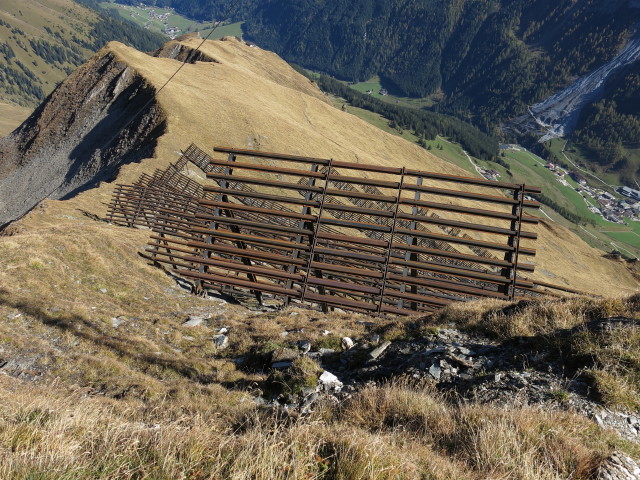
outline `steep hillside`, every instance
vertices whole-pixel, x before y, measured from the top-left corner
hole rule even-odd
[[[233,39],[205,43],[199,62],[189,64],[158,94],[153,93],[177,70],[180,62],[172,58],[153,57],[117,43],[108,44],[91,62],[74,73],[26,123],[0,145],[3,161],[2,199],[7,221],[23,213],[45,197],[58,198],[97,185],[100,181],[112,178],[119,165],[118,183],[134,182],[143,171],[150,172],[176,159],[176,152],[193,142],[203,146],[220,144],[386,165],[399,165],[450,173],[463,171],[433,156],[422,148],[385,133],[347,113],[335,109],[314,85],[293,70],[276,55]],[[565,229],[542,222],[539,232],[537,264],[539,278],[599,293],[633,291],[638,284],[623,265],[607,260]],[[77,233],[75,219],[80,211],[103,217],[114,184],[102,183],[99,188],[88,190],[64,202],[46,202],[47,210],[38,209],[11,229],[31,231],[37,225],[57,224]],[[162,55],[185,53],[199,41],[192,39],[165,48]],[[110,237],[120,229],[94,226]],[[144,106],[140,117],[132,114]]]
[[[476,123],[487,127],[524,110],[525,106],[536,102],[563,86],[574,76],[584,74],[613,57],[640,18],[640,9],[636,2],[624,0],[552,1],[547,0],[478,2],[461,0],[451,2],[400,0],[381,2],[371,0],[315,2],[270,0],[259,4],[248,17],[245,26],[247,37],[297,63],[351,80],[362,81],[377,73],[389,89],[413,96],[424,96],[442,88],[446,97],[440,108],[462,115],[472,114]]]
[[[63,80],[77,67],[83,63],[109,40],[118,40],[143,50],[152,50],[159,47],[164,40],[160,35],[150,33],[134,25],[102,14],[71,0],[4,0],[0,6],[0,62],[2,66],[0,73],[0,100],[12,102],[27,107],[35,107]]]
[[[620,72],[611,78],[604,86],[605,90],[603,98],[585,108],[581,116],[577,131],[571,138],[587,148],[602,168],[612,171],[618,174],[624,184],[634,186],[634,178],[640,177],[640,160],[629,153],[629,149],[637,149],[640,145],[640,62]]]
[[[232,38],[208,43],[194,56],[195,39],[169,43],[152,56],[112,42],[70,76],[22,127],[1,142],[3,173],[32,193],[32,203],[43,196],[40,186],[61,192],[75,187],[67,200],[44,200],[0,234],[0,477],[41,479],[250,478],[258,480],[349,479],[499,478],[540,479],[597,478],[600,473],[638,470],[639,446],[640,337],[638,325],[640,298],[622,295],[636,291],[638,284],[622,264],[605,260],[565,229],[543,222],[539,228],[539,275],[555,274],[554,281],[615,298],[577,298],[513,303],[493,300],[456,305],[427,318],[380,318],[336,312],[326,315],[293,306],[280,310],[222,296],[192,296],[171,277],[139,257],[150,231],[116,226],[103,221],[115,183],[99,182],[108,176],[127,184],[177,159],[179,151],[194,142],[205,148],[219,144],[453,173],[465,173],[417,146],[384,132],[333,106],[315,86],[275,55]],[[190,165],[185,173],[198,180],[203,174]],[[169,82],[184,58],[194,58]],[[0,213],[15,199],[4,197]]]

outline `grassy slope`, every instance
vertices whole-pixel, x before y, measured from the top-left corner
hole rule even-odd
[[[103,215],[114,184],[104,184],[67,201],[45,201],[0,238],[0,361],[6,372],[16,370],[20,377],[0,376],[0,478],[81,479],[114,478],[253,478],[257,479],[362,478],[388,479],[519,478],[528,480],[586,477],[613,450],[623,449],[637,457],[640,453],[586,419],[569,414],[516,406],[512,408],[452,404],[428,387],[403,384],[367,388],[337,410],[333,404],[321,409],[307,421],[283,422],[264,414],[245,393],[257,394],[265,375],[239,370],[233,359],[282,341],[282,331],[303,328],[286,336],[291,343],[304,339],[336,343],[343,334],[358,338],[367,334],[366,316],[353,314],[325,316],[300,310],[292,317],[289,310],[264,314],[217,300],[192,296],[180,290],[170,278],[137,256],[150,232],[108,225],[93,215]],[[336,110],[311,83],[294,73],[274,54],[232,40],[205,44],[204,52],[222,62],[189,64],[157,98],[169,116],[168,134],[162,137],[155,157],[123,168],[117,182],[127,183],[177,158],[175,152],[193,141],[205,147],[223,144],[384,164],[402,159],[410,166],[449,172],[462,172],[420,148]],[[610,266],[565,231],[542,232],[543,268],[584,281],[595,275],[600,291],[619,292],[631,286],[623,270]],[[148,57],[116,43],[107,47],[155,85],[162,85],[180,62]],[[623,301],[600,301],[589,311],[633,315]],[[565,252],[570,244],[577,261],[587,262],[588,272],[559,261],[553,245]],[[230,348],[220,352],[212,346],[217,327],[230,326]],[[450,309],[434,322],[472,324]],[[211,315],[202,327],[181,326],[188,315]],[[572,315],[558,315],[563,323],[586,320],[580,302]],[[531,315],[512,324],[535,327]],[[475,306],[477,317],[497,304]],[[391,321],[389,327],[402,330],[405,320]],[[331,330],[328,340],[321,332]]]
[[[363,389],[338,408],[334,403],[319,406],[311,416],[293,421],[277,418],[251,401],[267,375],[239,370],[232,358],[284,343],[279,333],[292,326],[306,331],[288,336],[287,341],[322,339],[321,329],[331,329],[334,335],[367,336],[362,315],[290,315],[291,311],[258,315],[240,307],[186,295],[156,270],[135,262],[136,245],[145,232],[121,230],[117,244],[103,238],[110,227],[84,219],[83,235],[75,237],[57,226],[41,224],[46,235],[57,229],[55,251],[46,254],[46,240],[33,238],[27,251],[32,256],[24,266],[20,245],[9,246],[12,269],[23,279],[31,271],[21,302],[0,290],[2,357],[21,367],[21,378],[0,375],[0,477],[52,479],[175,478],[252,478],[258,480],[359,478],[386,479],[519,478],[523,480],[587,478],[611,452],[621,450],[638,459],[640,447],[599,428],[594,421],[554,409],[529,408],[514,401],[513,405],[460,404],[439,394],[429,385],[401,381]],[[435,325],[452,324],[500,338],[556,343],[571,360],[580,361],[609,407],[637,409],[640,336],[637,327],[624,327],[601,334],[560,336],[556,333],[600,316],[639,315],[638,300],[555,300],[507,309],[509,303],[492,301],[458,305],[422,322],[423,330],[404,329],[415,320],[376,325],[376,331],[430,336]],[[230,348],[221,352],[211,346],[215,329],[224,324],[230,328]],[[42,299],[29,291],[48,279],[64,288]],[[201,327],[180,326],[188,314],[207,313],[213,317]],[[73,295],[91,290],[94,300],[87,304]],[[115,329],[109,317],[118,315],[123,323]],[[112,263],[95,268],[108,254]],[[136,281],[140,292],[130,288]],[[39,216],[46,221],[46,209]]]
[[[6,103],[0,102],[0,137],[6,136],[16,128],[30,115],[32,110],[26,107],[22,107],[12,103]]]
[[[86,40],[90,22],[94,22],[97,18],[94,12],[69,0],[3,0],[0,6],[0,19],[24,33],[13,33],[10,28],[0,25],[0,41],[9,44],[15,53],[16,59],[21,62],[38,77],[38,83],[46,94],[50,93],[57,83],[65,79],[68,75],[64,68],[75,70],[75,66],[67,62],[63,63],[48,63],[35,53],[29,44],[28,39],[43,39],[58,46],[62,46],[61,41],[48,33],[45,29],[46,26],[55,32],[61,32],[62,37],[73,44],[72,35],[76,35],[79,39]],[[10,93],[0,85],[0,100],[7,100],[33,107],[37,103],[33,100],[27,104],[20,93]],[[91,54],[89,50],[78,47],[87,56]]]

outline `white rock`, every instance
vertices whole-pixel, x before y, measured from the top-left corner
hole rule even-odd
[[[372,351],[371,351],[369,355],[372,360],[374,360],[378,358],[391,344],[391,342],[389,341],[385,341],[384,343]]]
[[[228,345],[228,337],[225,335],[216,335],[214,338],[214,342],[216,347],[220,349],[225,349]]]
[[[321,332],[323,336],[326,336],[330,334],[331,332],[328,330],[322,330],[322,332]]]
[[[200,316],[189,316],[188,318],[182,325],[186,327],[193,327],[200,326],[204,321],[204,317]]]
[[[348,350],[354,347],[354,342],[351,338],[347,337],[343,337],[341,340],[341,345],[344,351],[345,350]]]
[[[325,370],[320,376],[318,380],[320,384],[325,386],[329,388],[341,388],[343,385],[341,381],[332,373]]]
[[[122,318],[118,317],[119,318],[113,317],[111,320],[112,325],[114,328],[118,328],[124,321]]]
[[[435,363],[429,368],[429,372],[431,375],[435,380],[439,380],[441,375],[441,368]]]

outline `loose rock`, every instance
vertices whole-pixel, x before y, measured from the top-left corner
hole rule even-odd
[[[291,361],[281,361],[279,362],[275,362],[271,364],[271,367],[275,369],[285,369],[291,367],[292,363]]]
[[[318,382],[323,386],[328,389],[342,389],[343,384],[335,375],[330,372],[325,370],[319,377]]]
[[[309,352],[311,348],[311,342],[304,340],[299,343],[299,347],[302,353],[305,354]]]
[[[345,350],[350,350],[354,345],[354,341],[349,337],[343,337],[341,340],[341,345],[344,351]]]
[[[634,461],[626,455],[619,453],[614,453],[606,460],[599,469],[597,480],[640,480],[640,466]]]
[[[435,380],[439,380],[442,372],[440,366],[436,363],[434,363],[429,369],[429,373]]]
[[[187,320],[182,324],[182,326],[189,327],[194,327],[202,325],[204,321],[204,317],[200,316],[189,316]]]
[[[123,322],[124,324],[124,318],[122,317],[115,317],[111,319],[112,326],[115,328],[118,328]]]
[[[223,349],[227,347],[228,345],[228,337],[225,335],[215,335],[214,340],[215,346],[219,349]]]
[[[379,356],[383,354],[386,349],[391,345],[391,341],[387,341],[369,353],[369,355],[372,360],[376,360]]]
[[[273,351],[271,355],[271,362],[281,362],[285,361],[290,362],[299,357],[299,352],[291,348],[282,347]]]

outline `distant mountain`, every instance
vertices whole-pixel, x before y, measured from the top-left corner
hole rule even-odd
[[[157,48],[166,40],[160,35],[149,32],[131,23],[110,16],[100,10],[98,4],[90,0],[80,0],[76,2],[69,0],[3,0],[0,5],[0,99],[24,106],[34,107],[77,67],[82,64],[95,52],[110,40],[117,40],[148,52]]]
[[[363,81],[378,73],[388,89],[410,96],[425,96],[441,89],[446,95],[441,110],[473,118],[474,122],[488,129],[502,120],[524,111],[527,105],[537,102],[566,85],[572,78],[586,73],[612,58],[640,20],[640,2],[621,0],[500,0],[485,1],[461,0],[329,0],[322,2],[307,0],[265,0],[259,5],[245,23],[246,37],[296,63],[350,80]]]

